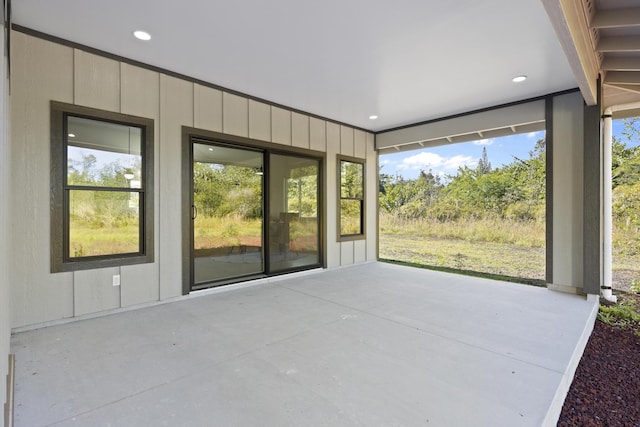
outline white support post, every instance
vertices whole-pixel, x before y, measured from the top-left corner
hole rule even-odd
[[[603,115],[603,151],[602,156],[603,160],[602,164],[603,194],[602,206],[603,230],[603,271],[602,296],[609,301],[616,302],[617,298],[612,295],[612,193],[612,118],[611,113],[607,114]]]

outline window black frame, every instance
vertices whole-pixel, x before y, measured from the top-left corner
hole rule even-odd
[[[50,183],[51,187],[50,245],[51,273],[147,263],[154,262],[154,121],[151,119],[58,102],[51,101]],[[85,190],[114,191],[112,187],[67,186],[67,151],[68,143],[67,118],[70,116],[140,128],[142,137],[141,146],[142,165],[141,188],[134,191],[139,194],[139,219],[140,223],[139,252],[80,257],[70,257],[68,252],[69,232],[69,192],[73,189]],[[115,189],[115,191],[126,191],[121,189]],[[129,193],[134,189],[126,189]]]
[[[338,154],[337,157],[337,196],[338,201],[337,206],[337,235],[338,241],[349,241],[365,239],[366,227],[366,215],[365,211],[366,205],[366,163],[364,159],[342,155]],[[362,166],[362,198],[348,198],[342,197],[342,163],[345,162],[354,163]],[[342,217],[341,206],[343,200],[358,200],[360,203],[360,232],[352,234],[342,234],[342,229],[341,225]]]

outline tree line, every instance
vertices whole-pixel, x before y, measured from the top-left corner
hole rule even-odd
[[[524,221],[544,221],[546,189],[545,180],[545,139],[540,139],[529,153],[529,157],[525,159],[514,157],[511,162],[499,168],[492,168],[485,147],[476,167],[460,167],[455,175],[439,176],[423,169],[416,179],[407,179],[400,176],[380,173],[379,193],[380,207],[382,212],[409,219],[427,219],[443,221],[483,219],[506,219]],[[640,227],[640,146],[636,145],[640,137],[640,119],[625,119],[624,129],[619,137],[614,137],[612,147],[613,215],[618,227],[623,227],[637,234]]]
[[[536,141],[534,149],[529,152],[529,158],[525,159],[514,158],[512,162],[500,168],[492,168],[485,147],[476,168],[461,166],[455,175],[440,176],[423,170],[416,179],[406,179],[398,175],[380,174],[380,208],[384,212],[409,219],[416,219],[420,218],[447,221],[482,219],[505,219],[535,221],[543,220],[545,211],[545,139]]]
[[[638,142],[640,138],[640,119],[636,118],[624,119],[624,127],[619,137],[614,137],[612,148],[612,208],[614,231],[614,244],[618,244],[624,252],[630,255],[640,254],[640,146]]]

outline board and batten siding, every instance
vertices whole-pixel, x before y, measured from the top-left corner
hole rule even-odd
[[[181,257],[181,127],[186,126],[290,146],[325,152],[324,212],[326,216],[325,265],[330,268],[373,260],[377,258],[377,154],[374,149],[374,136],[367,132],[275,106],[184,79],[22,33],[12,32],[12,92],[9,102],[11,111],[10,192],[7,203],[11,220],[8,277],[11,288],[11,326],[15,328],[178,297],[182,294]],[[52,100],[153,119],[155,140],[154,249],[154,263],[50,274],[49,157],[50,131],[50,104]],[[337,238],[337,206],[336,157],[339,153],[367,161],[366,239],[340,243]],[[112,287],[113,274],[121,274],[121,286]]]
[[[10,336],[11,332],[10,313],[11,306],[10,301],[10,281],[8,273],[10,248],[8,232],[9,228],[9,206],[10,202],[9,169],[10,162],[9,153],[8,89],[7,68],[7,62],[3,54],[0,72],[0,107],[0,378],[4,379],[0,383],[0,407],[5,408],[5,404],[8,400],[6,381],[9,370]],[[0,19],[0,46],[5,46],[5,28],[3,24],[4,19]],[[5,422],[6,413],[3,409],[2,423]]]
[[[547,284],[550,289],[573,293],[583,293],[583,216],[584,212],[583,199],[583,175],[584,161],[583,157],[584,131],[584,100],[579,92],[554,97],[553,102],[553,236],[553,258],[552,262],[553,274],[553,283]]]

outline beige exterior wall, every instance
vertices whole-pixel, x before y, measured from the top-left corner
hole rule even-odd
[[[553,283],[548,285],[551,289],[574,293],[581,293],[583,285],[583,186],[584,102],[580,92],[554,97],[553,104]]]
[[[186,126],[290,146],[326,152],[325,172],[326,264],[328,268],[376,259],[377,158],[372,134],[164,74],[54,43],[15,31],[12,35],[13,89],[11,99],[11,152],[9,158],[12,191],[8,203],[12,220],[9,238],[9,282],[11,286],[11,327],[19,327],[139,304],[174,298],[181,295],[181,127]],[[73,272],[50,274],[49,165],[50,121],[50,100],[86,106],[153,119],[155,124],[155,263]],[[337,239],[337,207],[336,157],[340,153],[367,160],[367,240],[339,243]],[[112,274],[121,274],[121,287],[112,287]]]
[[[0,379],[0,405],[3,409],[3,414],[0,418],[3,426],[5,422],[4,410],[7,397],[7,388],[4,381],[7,375],[8,367],[7,361],[10,349],[10,313],[9,279],[7,270],[10,247],[8,238],[9,174],[9,144],[8,97],[8,85],[6,69],[6,59],[3,54],[0,69]],[[0,20],[0,46],[5,46],[5,32],[2,24],[3,20]]]

